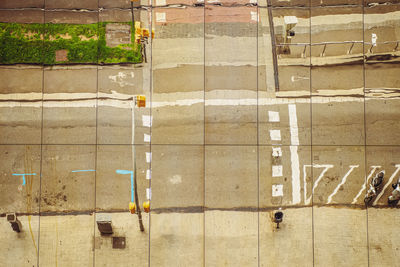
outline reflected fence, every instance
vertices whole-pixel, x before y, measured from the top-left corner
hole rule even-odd
[[[364,44],[364,48],[368,48],[368,53],[374,54],[374,48],[384,45],[388,47],[382,51],[379,51],[379,53],[385,53],[394,52],[398,51],[400,39],[396,41],[388,41],[376,43],[371,42],[355,41],[328,42],[312,43],[284,43],[276,44],[277,49],[279,55],[284,54],[290,54],[290,50],[289,47],[293,46],[304,47],[300,57],[304,58],[306,57],[307,47],[322,47],[322,52],[318,55],[323,58],[326,54],[327,49],[332,45],[348,44],[349,48],[347,49],[346,54],[348,55],[352,54],[354,46],[357,44]],[[394,47],[391,50],[390,47]]]

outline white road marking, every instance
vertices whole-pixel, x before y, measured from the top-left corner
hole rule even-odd
[[[272,185],[272,196],[275,197],[283,196],[283,185],[281,184],[275,184],[277,185]]]
[[[309,77],[303,76],[291,76],[291,81],[294,82],[302,80],[309,80]]]
[[[260,97],[257,102],[257,97],[244,99],[240,98],[236,99],[216,98],[204,100],[203,96],[204,92],[195,91],[188,93],[177,93],[163,94],[163,99],[174,99],[174,101],[152,101],[152,108],[160,107],[189,106],[203,103],[207,106],[247,106],[256,105],[263,106],[293,104],[310,104],[310,99],[305,98],[306,94],[302,97],[294,98],[268,98]],[[0,108],[3,107],[11,108],[16,107],[32,107],[41,108],[43,106],[51,108],[82,107],[96,107],[96,93],[69,93],[43,94],[43,99],[47,100],[42,102],[42,93],[20,93],[18,94],[0,94],[0,99],[5,101],[0,102]],[[130,108],[130,102],[133,95],[114,93],[108,94],[99,92],[97,96],[103,99],[98,99],[98,106],[107,106],[119,108]],[[331,96],[319,97],[315,96],[313,99],[313,104],[316,103],[320,104],[336,102],[363,102],[364,98],[347,96],[348,97],[329,97]],[[154,98],[162,96],[158,94],[154,94]],[[392,96],[392,99],[399,99],[398,97]],[[199,98],[192,98],[195,94]],[[386,99],[385,97],[373,99]],[[366,102],[371,99],[365,99]],[[22,102],[19,100],[26,100]]]
[[[381,166],[372,166],[371,165],[372,169],[368,176],[367,176],[366,180],[363,184],[360,190],[353,200],[352,203],[352,204],[356,204],[356,203],[358,199],[362,193],[366,188],[366,183],[367,185],[369,180],[378,168],[381,168]]]
[[[306,204],[307,194],[307,180],[306,182],[307,176],[306,171],[306,167],[310,167],[313,165],[305,165],[307,164],[303,165],[303,180],[304,201]]]
[[[290,126],[291,138],[291,145],[299,145],[298,127],[297,120],[297,116],[296,105],[294,104],[290,104],[288,105],[289,113]]]
[[[280,130],[272,130],[268,131],[270,132],[270,137],[272,141],[280,141],[281,139],[281,134]]]
[[[377,40],[378,38],[376,34],[374,33],[372,33],[371,36],[371,42],[373,46],[376,46],[377,44]]]
[[[132,83],[125,80],[130,77],[125,73],[124,72],[120,72],[116,75],[109,75],[109,79],[113,82],[118,84],[121,87],[129,86],[133,86],[135,85],[132,81]],[[134,74],[132,71],[130,75],[132,79],[134,78]]]
[[[268,111],[269,118],[269,122],[279,122],[280,120],[279,112],[273,111]]]
[[[151,171],[149,168],[146,172],[146,179],[149,180],[151,179]]]
[[[146,196],[148,200],[151,200],[151,194],[152,196],[151,192],[151,188],[147,188],[146,191]]]
[[[272,156],[275,157],[281,157],[282,155],[282,151],[280,147],[273,147],[272,150],[273,150],[272,152]]]
[[[164,12],[156,12],[156,22],[166,22],[166,13]]]
[[[156,0],[156,5],[159,6],[166,5],[166,0]]]
[[[151,140],[151,139],[150,135],[146,134],[144,134],[144,142],[150,142]]]
[[[152,118],[153,120],[152,116],[148,115],[142,115],[143,126],[146,127],[151,127],[152,125]]]
[[[338,185],[332,193],[328,198],[327,204],[330,204],[334,195],[336,195],[341,186],[344,185],[347,179],[347,178],[354,169],[359,167],[359,165],[349,165],[350,169],[345,175],[342,179],[341,183],[338,184]]]
[[[295,104],[288,104],[289,114],[290,129],[291,137],[291,144],[290,148],[291,156],[292,181],[292,204],[297,204],[301,202],[301,195],[300,174],[300,170],[298,150],[299,140],[298,132],[297,113]]]
[[[258,13],[253,11],[250,11],[251,19],[251,20],[256,21],[258,21]]]
[[[174,175],[169,179],[172,184],[178,184],[182,183],[182,179],[181,175]]]
[[[376,198],[374,202],[373,201],[373,205],[376,205],[377,204],[379,199],[381,198],[385,191],[388,186],[392,183],[394,178],[400,170],[400,164],[397,164],[395,165],[396,169],[392,175],[389,179],[388,182],[387,182],[382,190]]]
[[[298,153],[298,146],[290,146],[291,158],[292,178],[292,204],[297,204],[301,202],[301,195],[300,174],[299,158]]]
[[[305,204],[309,204],[311,200],[313,194],[321,179],[322,179],[324,175],[329,169],[334,167],[334,165],[328,164],[322,165],[314,164],[313,167],[316,168],[325,168],[321,173],[315,182],[312,189],[312,193],[310,197],[305,201]]]
[[[283,175],[283,169],[282,165],[273,165],[272,168],[272,177],[282,177]]]
[[[146,162],[149,163],[151,162],[152,158],[152,153],[150,152],[146,152]]]

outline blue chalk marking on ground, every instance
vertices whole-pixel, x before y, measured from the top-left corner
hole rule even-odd
[[[92,169],[88,170],[75,170],[71,172],[87,172],[96,171],[94,170],[90,170]]]
[[[22,176],[23,178],[23,185],[22,183],[23,187],[26,183],[25,176],[28,175],[36,175],[36,173],[25,173],[23,174],[11,174],[14,176]]]
[[[131,176],[131,202],[135,203],[134,202],[134,193],[133,178],[133,171],[123,170],[116,170],[116,173],[121,174],[130,174]]]

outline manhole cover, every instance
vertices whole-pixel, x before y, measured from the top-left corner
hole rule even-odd
[[[125,237],[113,237],[112,240],[112,245],[113,249],[124,249],[126,245]]]

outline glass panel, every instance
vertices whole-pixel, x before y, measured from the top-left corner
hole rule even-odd
[[[94,214],[88,215],[68,216],[63,215],[49,216],[41,216],[40,221],[40,239],[39,262],[40,266],[55,266],[59,265],[76,266],[92,266],[94,258],[93,255],[93,228]]]
[[[400,2],[399,0],[364,0],[365,7],[366,6],[373,6],[377,4],[377,3],[380,4],[384,5],[387,4],[399,4]]]
[[[40,146],[33,145],[8,145],[10,146],[0,145],[0,155],[2,164],[0,166],[1,174],[2,172],[0,187],[2,193],[0,197],[0,213],[6,213],[13,212],[33,214],[39,212],[39,202],[40,172],[40,163],[41,155]]]
[[[101,234],[98,226],[95,226],[95,260],[96,266],[113,265],[117,263],[122,266],[133,264],[139,266],[144,266],[148,264],[149,229],[149,215],[143,211],[143,203],[147,201],[147,197],[146,193],[149,186],[149,180],[146,179],[146,174],[149,169],[150,162],[147,162],[146,155],[150,151],[150,147],[141,145],[137,146],[125,145],[99,145],[97,151],[96,193],[96,220],[101,220],[102,217],[108,217],[111,221],[113,235]],[[140,231],[139,219],[137,214],[131,214],[129,211],[129,202],[135,202],[140,207],[143,225],[145,233]],[[126,247],[123,249],[117,249],[113,248],[112,237],[125,237]],[[136,187],[132,180],[136,175]],[[138,198],[137,203],[134,195],[136,191]],[[133,252],[136,256],[134,258],[130,257]]]
[[[312,208],[311,206],[312,192],[311,147],[307,146],[261,146],[259,149],[259,207],[260,211],[259,224],[259,237],[260,263],[261,266],[276,266],[283,264],[288,266],[297,265],[308,266],[312,265],[313,261]],[[277,230],[277,225],[274,221],[274,217],[276,212],[283,212],[283,221]],[[290,250],[294,253],[285,253]],[[281,236],[284,231],[284,238]],[[298,159],[297,163],[294,161]],[[302,248],[300,252],[299,247]]]
[[[240,6],[228,7],[212,5],[207,5],[205,12],[205,85],[206,91],[205,124],[206,144],[257,144],[257,27],[258,15],[256,7],[248,6]]]
[[[42,168],[41,210],[41,212],[60,211],[86,211],[94,209],[95,161],[95,146],[89,145],[43,145]]]
[[[313,203],[314,233],[314,254],[315,264],[319,266],[325,266],[331,262],[336,262],[341,265],[346,266],[361,266],[368,265],[367,224],[366,211],[360,208],[364,206],[364,202],[363,195],[359,196],[359,191],[365,181],[365,148],[361,146],[313,146]]]
[[[116,1],[100,0],[99,5],[99,22],[98,83],[97,143],[105,145],[97,145],[96,202],[96,222],[106,219],[110,221],[113,235],[101,233],[99,225],[95,226],[95,238],[94,242],[95,252],[95,266],[115,265],[122,266],[147,266],[149,262],[149,235],[150,231],[149,216],[144,210],[144,203],[148,201],[151,196],[147,172],[150,174],[151,156],[150,146],[133,144],[145,144],[151,141],[150,133],[151,121],[150,117],[151,97],[150,93],[151,57],[151,10],[138,8],[138,2],[128,1]],[[130,211],[130,207],[133,202],[136,206],[136,211]],[[141,222],[138,214],[140,208]]]
[[[312,58],[311,78],[312,96],[312,142],[316,145],[364,145],[364,111],[363,68],[363,56],[361,47],[363,40],[363,7],[317,7],[311,9],[311,38],[312,46],[311,50]],[[335,21],[327,28],[326,21]]]
[[[275,209],[272,211],[266,211],[260,212],[259,219],[259,236],[260,266],[296,266],[296,264],[303,266],[313,266],[313,246],[312,207],[302,208],[303,209],[291,208],[279,210]],[[278,230],[276,223],[273,222],[274,214],[279,211],[283,212],[283,221]]]
[[[122,0],[2,0],[0,4],[0,167],[0,241],[6,244],[0,250],[0,262],[7,266],[132,266],[297,266],[326,266],[334,262],[339,266],[396,265],[399,239],[392,234],[400,215],[387,202],[400,173],[400,120],[399,81],[400,4],[399,0],[142,0],[138,1]],[[366,207],[364,200],[372,178],[383,169],[385,173],[383,186]],[[22,233],[15,233],[5,216],[15,211]],[[113,234],[105,234],[96,222],[109,220]],[[130,213],[131,201],[141,210],[142,222],[136,212]],[[279,211],[284,215],[279,228],[275,216]],[[150,204],[151,213],[143,209]]]
[[[231,266],[235,265],[240,266],[256,266],[258,263],[258,191],[257,160],[257,148],[252,146],[206,146],[205,157],[205,266],[219,266],[224,265]]]
[[[204,144],[204,7],[187,7],[185,8],[153,8],[153,23],[155,31],[155,36],[153,46],[152,71],[153,78],[152,111],[154,122],[152,130],[152,143],[157,144]]]
[[[275,0],[258,0],[259,6],[264,6],[281,7],[309,7],[310,3],[310,0],[293,0],[289,1]]]
[[[98,147],[97,155],[96,198],[96,205],[97,209],[106,211],[113,210],[124,210],[129,211],[129,202],[131,202],[131,196],[132,192],[131,187],[131,178],[130,174],[118,174],[116,170],[123,170],[132,171],[136,167],[135,171],[137,175],[138,197],[141,202],[146,201],[146,190],[149,182],[146,178],[146,172],[149,168],[149,162],[146,161],[146,154],[151,152],[149,146],[114,145],[102,145]],[[136,160],[136,164],[133,158],[133,156]]]
[[[41,140],[42,101],[42,94],[43,74],[42,61],[43,41],[41,37],[44,29],[43,26],[44,12],[39,10],[25,10],[23,9],[11,10],[4,9],[0,11],[0,49],[1,53],[0,58],[0,78],[1,82],[0,89],[0,144],[40,144]],[[6,4],[5,2],[5,7],[13,7]]]
[[[399,88],[400,66],[396,57],[398,53],[399,49],[398,45],[400,40],[400,36],[399,32],[400,28],[400,5],[378,5],[365,8],[365,26],[364,30],[365,38],[365,83],[366,103],[365,107],[366,117],[366,143],[369,145],[396,145],[400,144],[400,134],[398,130],[400,126],[400,115],[398,111],[400,107],[399,94]]]
[[[307,146],[262,146],[259,153],[260,179],[260,193],[260,208],[276,207],[277,208],[284,206],[307,206],[311,204],[312,186],[311,155],[311,147]],[[297,158],[298,162],[293,161]]]
[[[0,229],[4,232],[0,236],[0,240],[5,246],[0,247],[0,260],[4,265],[11,266],[15,265],[22,266],[28,263],[36,266],[39,234],[39,217],[40,179],[40,161],[41,155],[40,146],[22,145],[12,145],[8,146],[0,145],[0,172],[2,175],[0,177],[0,213],[4,215],[0,223]],[[8,214],[16,213],[16,219],[19,223],[20,234],[13,231],[12,226],[8,220]],[[24,257],[14,257],[19,254],[24,255]]]
[[[164,145],[160,146],[152,146],[153,157],[151,186],[153,195],[152,202],[151,226],[150,239],[150,259],[151,265],[158,266],[204,266],[204,254],[203,250],[204,244],[204,215],[203,211],[204,197],[204,150],[202,146],[193,146],[189,145],[181,146]]]
[[[18,220],[22,226],[22,231],[26,231],[26,237],[22,238],[21,237],[22,232],[18,234],[12,230],[11,224],[4,218],[0,221],[0,228],[3,233],[0,236],[0,242],[7,245],[5,245],[0,248],[0,259],[2,263],[6,266],[23,266],[29,264],[29,265],[37,266],[36,264],[38,259],[37,250],[39,239],[39,216],[17,216]],[[15,255],[23,255],[23,257],[15,257]]]
[[[172,5],[183,5],[192,6],[205,3],[204,2],[204,0],[149,0],[152,1],[152,6],[158,7]]]
[[[41,265],[54,265],[58,264],[75,265],[83,264],[87,266],[93,263],[93,228],[94,216],[92,215],[95,205],[95,146],[65,145],[43,145],[42,166],[41,205],[40,236],[40,246],[39,257]],[[81,213],[76,216],[65,216],[69,212]],[[56,214],[56,216],[47,216],[51,214]]]
[[[311,5],[312,7],[321,6],[341,6],[339,5],[345,6],[358,5],[362,5],[363,1],[364,0],[309,0],[311,1]],[[369,0],[365,0],[367,1]]]
[[[385,171],[384,182],[380,188],[381,189],[377,196],[371,201],[373,208],[368,208],[368,227],[369,249],[369,259],[371,265],[388,265],[386,266],[396,265],[397,260],[396,253],[392,252],[399,249],[398,235],[393,235],[392,230],[394,226],[393,223],[398,221],[400,213],[383,207],[387,207],[389,195],[392,193],[393,189],[391,185],[397,182],[399,176],[400,166],[400,147],[390,146],[368,146],[366,151],[368,178],[368,184],[370,183],[372,178],[380,171]],[[386,236],[391,238],[387,239],[386,240]]]
[[[49,144],[96,144],[96,112],[97,80],[97,66],[93,65],[97,63],[97,55],[99,38],[98,31],[99,26],[97,12],[89,11],[74,11],[65,9],[53,10],[45,10],[45,48],[44,93],[43,122],[43,142]],[[79,65],[71,65],[79,63]]]
[[[139,2],[141,1],[134,1],[134,2],[127,0],[99,0],[99,8],[110,9],[114,8],[121,9],[131,8],[131,2],[132,4],[132,5],[136,6],[141,3]],[[150,0],[147,0],[147,4],[148,2]],[[146,2],[145,0],[144,2]]]
[[[97,10],[98,6],[98,0],[87,0],[83,1],[79,0],[45,0],[46,9],[84,9]]]
[[[259,128],[259,144],[306,145],[311,143],[310,88],[310,59],[309,10],[302,8],[259,8],[260,15],[258,47],[259,54],[258,65],[259,74],[258,78],[259,96],[258,102],[259,106],[258,116]],[[275,38],[271,38],[273,34]]]
[[[43,8],[44,6],[44,0],[2,0],[0,3],[0,8],[34,8],[32,7],[39,8]]]
[[[0,86],[0,97],[2,101],[0,103],[0,143],[5,144],[40,144],[41,140],[42,116],[42,86],[43,68],[40,66],[20,66],[13,65],[9,66],[0,66],[0,78],[2,82]]]
[[[127,211],[119,212],[111,211],[113,212],[106,212],[106,214],[111,217],[113,233],[112,235],[102,235],[95,225],[95,266],[149,266],[148,260],[149,254],[148,246],[149,238],[148,232],[149,230],[148,224],[149,220],[149,215],[142,212],[142,218],[145,230],[145,232],[140,231],[138,219],[136,214],[131,214]],[[113,239],[116,237],[120,237],[124,238],[123,248],[117,248],[113,247]],[[97,216],[101,216],[105,213],[99,212],[101,213],[96,213]]]
[[[98,88],[99,92],[98,111],[98,130],[97,135],[99,144],[141,144],[150,142],[150,126],[146,123],[150,114],[150,64],[141,65],[137,64],[151,58],[151,49],[150,44],[151,40],[147,39],[140,43],[135,42],[137,35],[134,31],[144,29],[149,30],[149,18],[150,11],[142,10],[133,10],[133,17],[136,26],[133,26],[132,14],[132,9],[102,9],[99,15],[101,23],[105,25],[105,40],[106,49],[119,49],[118,46],[125,45],[131,46],[130,48],[132,53],[138,53],[138,58],[132,57],[115,58],[112,52],[99,59],[101,66],[98,67]],[[137,96],[145,96],[145,106],[135,104]]]

